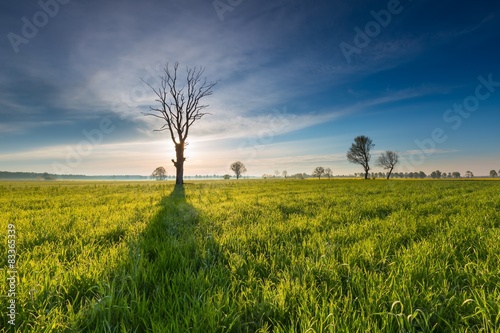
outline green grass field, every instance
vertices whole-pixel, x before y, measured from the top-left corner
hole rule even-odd
[[[1,277],[1,332],[34,332],[500,332],[500,181],[360,180],[265,180],[196,182],[186,184],[185,191],[173,189],[173,183],[63,182],[0,183],[0,222],[4,241],[0,243]],[[9,325],[8,306],[13,298],[9,296],[8,225],[15,229],[16,271],[15,326]]]

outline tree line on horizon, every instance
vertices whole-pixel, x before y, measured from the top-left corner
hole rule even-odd
[[[462,178],[461,173],[457,171],[451,172],[442,172],[439,170],[434,171],[429,175],[422,171],[416,172],[393,172],[399,162],[399,156],[398,152],[388,150],[379,155],[375,164],[380,167],[384,168],[387,172],[370,172],[371,151],[375,145],[369,137],[362,135],[356,137],[346,155],[349,162],[355,164],[361,165],[364,169],[364,173],[355,173],[354,176],[361,176],[365,179],[374,178],[429,178],[437,179],[444,178]],[[289,176],[286,170],[281,171],[275,170],[275,175],[265,174],[261,178],[278,178],[281,176],[284,178],[295,178],[302,179],[316,176],[319,180],[323,176],[329,179],[333,177],[332,168],[319,166],[313,170],[311,175],[304,173],[299,173]],[[234,173],[237,180],[247,171],[245,166],[241,161],[237,161],[231,164],[230,168]],[[159,180],[165,179],[166,172],[163,167],[159,167],[153,172],[152,176]],[[474,178],[474,173],[468,170],[465,174],[465,178]],[[490,170],[490,177],[497,177],[500,171]],[[231,175],[227,174],[221,177],[225,179],[230,179]]]
[[[181,80],[178,71],[179,64],[176,62],[171,68],[167,62],[163,69],[163,74],[159,76],[160,84],[156,87],[144,80],[141,81],[150,88],[156,97],[157,107],[150,106],[150,111],[142,114],[164,120],[163,125],[154,131],[163,131],[168,130],[171,139],[175,146],[176,160],[172,159],[176,172],[175,179],[177,185],[182,186],[184,175],[184,150],[188,144],[187,139],[191,128],[194,123],[210,113],[204,112],[208,105],[202,104],[201,100],[211,95],[218,82],[209,82],[206,77],[203,77],[205,69],[201,67],[186,68],[185,81]],[[416,178],[423,178],[427,176],[422,171],[417,173],[392,173],[399,162],[399,155],[396,151],[388,150],[382,153],[377,159],[375,164],[384,169],[385,173],[370,173],[371,168],[370,164],[371,152],[375,145],[370,137],[361,135],[354,138],[354,142],[347,152],[346,156],[349,162],[363,167],[365,179],[383,174],[387,179],[399,177]],[[235,161],[230,167],[238,180],[247,170],[242,161]],[[431,173],[430,178],[461,178],[460,172],[444,173],[437,170]],[[333,174],[330,168],[324,168],[320,166],[313,170],[312,176],[320,178],[324,176],[331,178]],[[158,167],[150,177],[160,180],[167,179],[166,170],[162,167]],[[500,171],[490,170],[490,177],[497,177]],[[475,176],[471,171],[467,171],[465,177],[471,178]],[[288,175],[285,170],[282,174],[286,179]],[[293,175],[304,177],[305,173]],[[227,179],[231,176],[227,174],[222,177]]]

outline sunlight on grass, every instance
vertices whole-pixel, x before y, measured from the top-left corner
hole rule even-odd
[[[17,332],[357,332],[497,332],[500,327],[500,181],[381,181],[344,180],[290,181],[257,181],[195,182],[178,191],[169,183],[102,183],[74,182],[36,183],[0,183],[0,218],[4,225],[15,224],[17,232]],[[2,309],[8,308],[7,283],[0,286]],[[2,267],[7,267],[7,244],[1,243]],[[8,318],[2,315],[0,327],[9,327]],[[4,282],[7,274],[4,268],[0,273]]]

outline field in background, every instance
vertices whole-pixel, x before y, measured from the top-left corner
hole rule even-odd
[[[8,224],[15,225],[17,258],[16,311],[16,332],[388,332],[499,332],[500,325],[500,181],[362,180],[242,180],[230,181],[193,182],[186,185],[185,191],[174,191],[172,183],[62,182],[0,183],[0,217],[3,239],[0,245],[0,304],[1,308],[0,329],[3,333],[11,326],[8,322],[7,245]]]

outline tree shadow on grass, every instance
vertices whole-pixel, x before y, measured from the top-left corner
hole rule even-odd
[[[235,323],[237,314],[228,315],[231,277],[226,258],[222,254],[220,246],[200,223],[202,219],[199,212],[187,201],[184,187],[176,186],[170,195],[163,198],[158,205],[160,209],[136,241],[130,244],[129,256],[122,266],[115,271],[107,286],[100,291],[102,298],[91,310],[83,325],[86,332],[201,332],[220,331],[221,327],[231,328]]]

